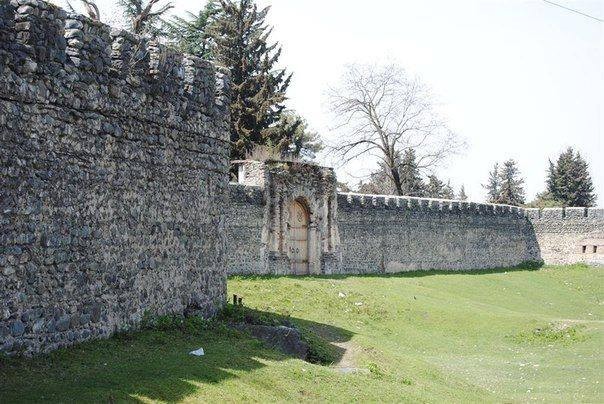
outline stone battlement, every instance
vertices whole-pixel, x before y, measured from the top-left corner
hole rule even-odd
[[[353,206],[368,208],[393,209],[441,212],[459,212],[474,213],[482,215],[514,215],[523,216],[525,213],[525,209],[509,205],[480,203],[452,200],[403,196],[378,195],[374,195],[351,193],[338,193],[338,202],[342,205],[347,204]]]
[[[334,192],[318,199],[336,198],[331,219],[327,220],[333,237],[320,238],[321,244],[336,247],[329,253],[336,265],[325,265],[311,273],[373,273],[431,269],[462,270],[514,266],[526,261],[542,261],[553,264],[565,264],[579,262],[601,265],[604,249],[604,208],[552,208],[542,209],[520,208],[515,206],[417,197]],[[274,181],[265,181],[270,170],[262,162],[245,162],[239,173],[241,184],[231,183],[229,188],[231,200],[227,226],[232,242],[229,255],[228,270],[230,274],[249,273],[290,273],[287,265],[258,265],[269,245],[267,235],[273,234],[278,246],[288,245],[289,218],[279,213],[287,210],[274,208],[268,201],[278,201],[279,205],[288,206],[306,194],[303,184],[312,184],[311,177],[305,169],[282,170],[279,175],[283,178],[289,195]],[[331,213],[329,209],[314,208],[318,216]],[[283,230],[277,232],[269,230],[276,224],[285,224]],[[318,190],[326,184],[318,183]]]
[[[545,219],[563,219],[586,218],[599,219],[604,218],[604,208],[567,207],[563,208],[524,208],[508,205],[470,202],[455,200],[401,196],[362,194],[349,192],[347,193],[339,192],[337,201],[342,205],[349,205],[364,208],[394,209],[423,211],[446,212],[459,212],[474,213],[482,215],[514,215],[527,217],[532,220]]]
[[[201,115],[210,116],[225,114],[228,92],[228,74],[207,61],[194,56],[179,53],[150,39],[136,36],[77,14],[69,13],[53,5],[37,0],[13,0],[0,6],[0,97],[30,102],[38,101],[82,110],[136,117],[145,112],[141,118],[161,123],[167,117],[174,117],[173,124],[182,130],[196,130],[194,123]],[[156,95],[161,96],[161,103],[156,99]]]
[[[545,208],[541,209],[533,208],[529,208],[525,209],[526,215],[530,220],[549,219],[574,219],[579,218],[600,219],[604,218],[604,208],[567,207],[565,208]]]

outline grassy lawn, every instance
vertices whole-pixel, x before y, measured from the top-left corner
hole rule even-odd
[[[47,401],[111,402],[116,401],[208,401],[338,401],[521,402],[535,400],[553,402],[603,402],[604,364],[602,353],[604,338],[602,269],[568,266],[521,271],[517,270],[460,274],[429,273],[386,276],[235,278],[229,280],[229,292],[243,296],[245,305],[261,311],[289,315],[294,323],[314,331],[333,344],[333,352],[340,363],[329,366],[310,364],[264,348],[259,342],[215,324],[192,332],[184,332],[172,329],[145,331],[87,344],[34,359],[0,359],[0,402]],[[202,346],[207,356],[193,357],[188,352]],[[358,368],[358,372],[343,372],[342,368]]]

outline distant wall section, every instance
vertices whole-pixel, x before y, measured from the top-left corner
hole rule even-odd
[[[324,274],[341,273],[391,273],[405,271],[438,269],[443,270],[468,270],[515,266],[527,261],[543,261],[547,264],[569,264],[580,262],[604,266],[604,208],[586,208],[525,209],[511,206],[436,199],[347,193],[332,193],[331,181],[321,181],[300,166],[292,170],[267,170],[264,164],[248,162],[239,171],[240,184],[231,184],[228,221],[229,245],[228,274],[293,274],[287,263],[287,232],[289,219],[284,207],[299,195],[307,195],[307,199],[313,201],[318,227],[323,229],[320,234],[325,260],[310,273]],[[335,195],[337,207],[328,208],[330,201]]]
[[[338,197],[338,223],[342,248],[342,271],[349,273],[372,273],[435,269],[452,270],[463,270],[514,266],[526,260],[539,260],[539,247],[530,223],[525,216],[524,211],[516,207],[443,200],[389,196],[378,196],[340,193]]]
[[[540,250],[541,257],[547,264],[570,264],[580,262],[596,265],[604,265],[604,209],[598,208],[549,208],[547,209],[527,209],[526,214],[532,224]]]

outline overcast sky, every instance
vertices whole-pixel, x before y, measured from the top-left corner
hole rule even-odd
[[[515,158],[526,181],[527,200],[531,200],[537,192],[543,190],[548,158],[554,158],[569,145],[577,148],[588,161],[601,206],[604,200],[604,149],[603,145],[604,85],[604,23],[571,12],[539,0],[459,0],[374,0],[370,1],[334,0],[258,0],[260,5],[272,5],[268,20],[274,27],[272,38],[283,45],[282,64],[295,74],[289,92],[290,106],[306,117],[312,127],[328,140],[333,137],[324,95],[326,88],[338,80],[345,64],[357,62],[366,63],[397,61],[411,73],[419,75],[437,97],[451,128],[465,138],[469,146],[464,156],[453,158],[437,172],[444,179],[449,179],[456,188],[464,184],[471,200],[484,201],[482,186],[494,162]],[[599,0],[555,0],[561,4],[604,20],[604,2]],[[366,161],[359,164],[338,169],[339,177],[356,183],[355,175],[373,167]],[[205,1],[175,0],[175,12],[198,11]],[[104,20],[110,19],[113,0],[98,0]],[[331,164],[328,156],[321,156],[321,162]]]

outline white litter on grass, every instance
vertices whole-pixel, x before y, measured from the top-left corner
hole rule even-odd
[[[191,355],[198,356],[204,356],[205,353],[204,352],[203,348],[200,348],[196,350],[190,352]]]
[[[339,291],[338,296],[341,298],[347,297],[346,296],[344,293],[340,292]]]

